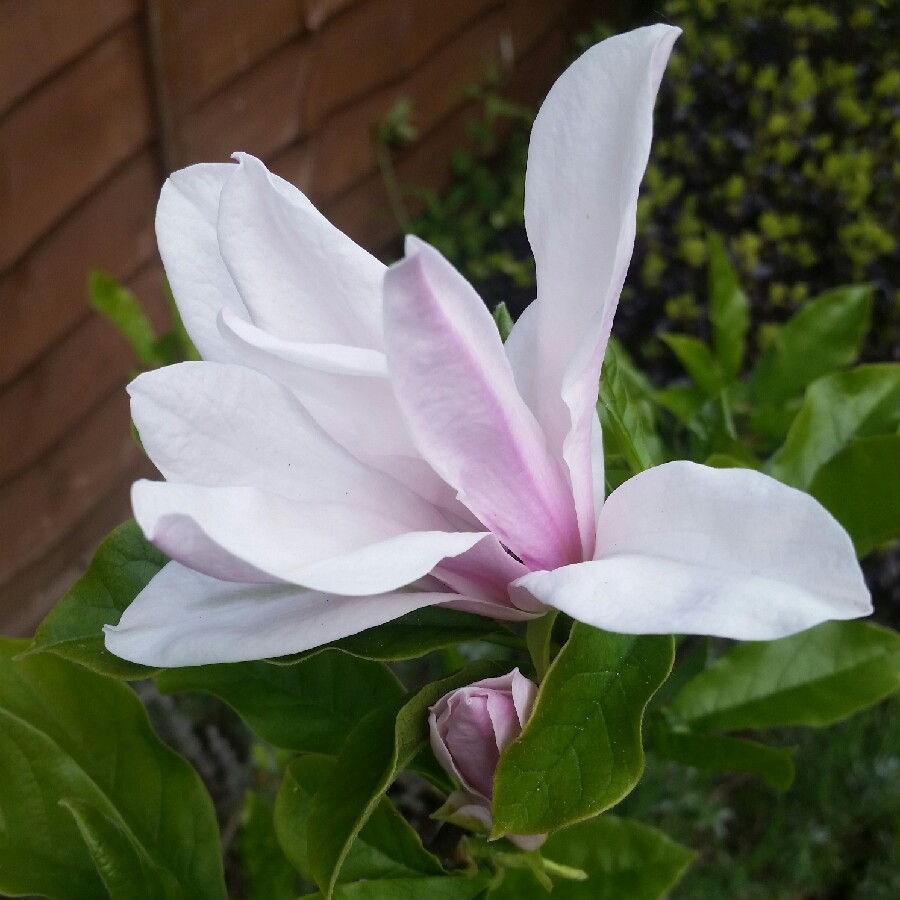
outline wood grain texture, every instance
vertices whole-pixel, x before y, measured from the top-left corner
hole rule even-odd
[[[128,24],[58,75],[0,120],[0,164],[4,173],[0,183],[0,271],[22,255],[40,236],[148,141],[153,130],[144,75],[144,61],[139,29],[133,24]]]
[[[0,275],[0,316],[3,350],[0,354],[0,389],[35,363],[72,329],[88,313],[87,274],[95,266],[120,280],[128,277],[157,254],[153,218],[162,178],[154,154],[149,148],[135,156],[49,232],[10,269]]]
[[[117,27],[137,16],[140,5],[139,0],[80,0],[76,3],[56,0],[3,0],[0,4],[0,114],[50,76],[75,59],[95,42]]]

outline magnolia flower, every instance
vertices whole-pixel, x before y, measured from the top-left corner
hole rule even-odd
[[[140,375],[130,386],[133,417],[148,454],[166,480],[134,484],[134,516],[148,538],[172,559],[107,632],[107,647],[120,657],[161,667],[231,661],[300,652],[437,603],[507,619],[528,618],[553,607],[596,627],[624,633],[700,633],[743,639],[776,639],[826,620],[862,616],[871,608],[849,537],[815,500],[752,470],[722,470],[676,461],[636,475],[605,499],[601,440],[595,405],[602,359],[633,244],[638,188],[649,153],[654,97],[678,29],[657,25],[612,38],[583,54],[552,87],[532,130],[526,186],[526,226],[536,260],[537,296],[503,346],[488,312],[470,285],[431,247],[409,238],[405,258],[388,270],[325,220],[304,195],[244,154],[234,164],[198,165],[173,174],[163,189],[156,218],[160,250],[186,328],[205,359]]]
[[[430,710],[429,721],[430,741],[435,757],[444,770],[460,784],[462,789],[452,793],[435,817],[481,832],[489,832],[492,824],[491,804],[495,771],[501,754],[519,735],[532,713],[538,688],[516,669],[504,676],[484,679],[446,694]],[[544,842],[546,835],[510,835],[509,839],[525,850],[533,850]]]

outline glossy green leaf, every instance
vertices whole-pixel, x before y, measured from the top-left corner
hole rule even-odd
[[[420,838],[386,798],[381,797],[350,848],[338,875],[337,884],[367,879],[419,878],[443,874],[443,869],[437,859],[423,848]],[[315,880],[308,853],[309,820],[314,796],[319,788],[333,773],[335,764],[334,757],[307,755],[294,760],[287,769],[277,798],[274,818],[277,835],[286,856],[307,880]]]
[[[156,349],[156,339],[152,325],[134,294],[105,273],[95,269],[91,271],[89,278],[89,294],[92,307],[110,320],[130,344],[140,364],[145,367],[152,368],[165,364],[168,360],[161,358]]]
[[[357,882],[337,885],[331,896],[335,900],[473,900],[483,892],[487,882],[485,875],[471,877],[461,876],[452,876],[406,879],[390,879],[367,882]],[[309,900],[315,900],[325,895],[318,893],[309,896]]]
[[[648,701],[670,673],[675,652],[672,636],[628,636],[609,633],[575,622],[568,641],[554,661],[540,689],[533,714],[519,738],[503,753],[496,773],[493,812],[493,836],[544,833],[593,816],[616,803],[634,787],[642,771],[641,720]]]
[[[376,710],[361,721],[345,742],[334,771],[322,784],[314,798],[310,815],[308,846],[311,868],[316,882],[329,897],[351,845],[398,772],[406,767],[428,740],[427,709],[449,691],[489,676],[501,674],[496,663],[478,662],[469,665],[450,677],[426,686],[394,710]]]
[[[244,886],[243,897],[247,900],[294,900],[297,895],[297,875],[278,842],[274,825],[272,805],[256,791],[249,791],[246,795],[237,844],[239,850]]]
[[[494,309],[492,314],[500,335],[502,341],[505,343],[514,326],[514,322],[505,303],[501,301]]]
[[[110,884],[117,884],[138,866],[163,885],[177,884],[182,896],[214,900],[225,897],[218,829],[210,799],[192,766],[161,743],[152,731],[140,701],[129,688],[48,653],[14,660],[25,642],[2,640],[0,644],[0,815],[0,891],[10,894],[35,893],[65,900],[84,900],[109,896],[92,862],[92,853]]]
[[[869,327],[872,299],[872,288],[869,284],[836,288],[809,300],[798,313],[780,328],[757,362],[750,380],[751,396],[756,403],[776,406],[799,394],[817,378],[852,364],[857,359],[861,343]]]
[[[395,620],[319,648],[297,655],[274,658],[268,661],[275,665],[291,665],[320,653],[329,648],[337,649],[364,659],[394,661],[417,658],[435,650],[467,642],[482,640],[521,643],[515,634],[502,624],[484,617],[435,606],[415,611]]]
[[[672,840],[657,828],[606,814],[551,835],[541,851],[544,858],[587,872],[589,877],[584,881],[554,879],[552,900],[658,900],[666,895],[682,875],[696,854]],[[523,900],[546,895],[528,871],[513,869],[505,872],[502,883],[488,893],[489,900]]]
[[[127,833],[121,826],[89,804],[69,798],[59,801],[73,816],[111,900],[179,900],[185,895],[172,873],[155,865],[146,853]]]
[[[681,424],[688,425],[698,414],[708,399],[706,393],[693,385],[674,385],[655,392],[655,398],[658,404],[673,414]]]
[[[880,543],[900,538],[900,435],[885,435],[854,440],[818,471],[808,491],[828,509],[850,534],[859,556],[864,556]]]
[[[215,695],[235,709],[255,734],[273,745],[301,752],[338,753],[347,735],[368,712],[386,705],[394,706],[404,695],[404,689],[393,673],[382,663],[359,659],[337,650],[326,650],[292,666],[275,666],[262,661],[167,669],[156,675],[156,684],[163,693],[194,691]]]
[[[748,642],[735,646],[686,686],[673,702],[670,711],[693,730],[744,730],[790,725],[824,726],[840,720],[895,692],[900,686],[900,634],[865,621],[827,622],[799,634],[771,642]]]
[[[793,756],[794,748],[775,748],[747,739],[684,731],[674,731],[666,727],[663,721],[657,721],[651,732],[651,746],[655,754],[701,770],[716,772],[741,772],[758,776],[774,789],[787,790],[793,782],[794,774]]]
[[[746,339],[750,318],[748,297],[741,287],[736,273],[729,259],[721,238],[717,235],[711,234],[708,241],[709,258],[708,281],[709,312],[715,352],[723,378],[727,382],[733,381],[741,371],[746,347]]]
[[[643,376],[631,363],[626,353],[617,342],[611,339],[604,359],[599,391],[598,411],[604,430],[604,441],[613,439],[634,473],[644,470],[660,463],[664,458],[662,445],[655,431],[654,403],[652,389]]]
[[[49,651],[113,678],[138,679],[147,677],[157,670],[121,659],[105,650],[102,628],[104,624],[117,624],[124,610],[166,562],[166,557],[147,541],[134,521],[128,521],[114,530],[99,546],[88,569],[39,626],[29,652]]]
[[[542,681],[549,667],[551,661],[552,641],[553,628],[558,615],[557,610],[550,610],[543,615],[528,622],[526,628],[526,643],[536,670],[537,681]]]
[[[784,443],[771,459],[768,468],[769,474],[787,484],[804,489],[810,486],[818,470],[838,454],[854,437],[871,436],[878,431],[895,432],[900,421],[900,364],[873,364],[822,377],[808,387],[802,406],[792,424]]]
[[[708,396],[716,396],[724,385],[722,374],[719,364],[709,347],[702,341],[692,336],[672,334],[661,334],[660,338],[672,351],[697,386]]]

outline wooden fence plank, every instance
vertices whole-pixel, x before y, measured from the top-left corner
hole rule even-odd
[[[301,0],[156,0],[150,0],[161,20],[168,78],[172,89],[170,100],[180,113],[191,109],[235,77],[248,70],[280,46],[297,37],[304,26],[305,3]]]
[[[316,35],[317,55],[308,97],[307,113],[312,128],[316,128],[330,113],[354,100],[376,91],[403,76],[406,72],[411,20],[417,0],[365,0],[350,7]]]
[[[49,233],[7,272],[0,277],[0,319],[2,323],[3,351],[0,355],[0,387],[8,383],[83,319],[87,310],[87,275],[90,268],[97,267],[118,279],[127,278],[156,254],[153,217],[161,180],[155,155],[148,150],[136,156]]]
[[[0,429],[0,486],[14,478],[57,442],[77,428],[99,398],[106,395],[135,364],[131,348],[110,322],[96,313],[88,312],[82,322],[22,377],[14,381],[0,392],[0,421],[14,423],[14,427]],[[162,266],[150,266],[138,282],[143,305],[153,315],[157,325],[167,317],[160,283]]]
[[[182,155],[179,163],[227,160],[232,152],[240,150],[262,157],[267,157],[286,147],[305,133],[305,94],[313,61],[313,47],[310,41],[295,40],[275,51],[262,63],[230,84],[226,90],[216,94],[191,114],[183,124],[179,141]]]
[[[0,113],[29,92],[36,85],[74,59],[89,46],[120,25],[138,15],[140,0],[80,0],[76,3],[53,0],[4,0],[0,5]]]
[[[95,504],[97,499],[121,481],[123,472],[139,458],[142,452],[133,439],[128,427],[128,400],[123,383],[116,386],[102,402],[83,419],[78,429],[65,441],[57,445],[19,478],[0,486],[0,545],[4,548],[0,561],[0,585],[10,580],[20,571],[42,557],[68,529],[70,523],[77,521]]]
[[[0,271],[17,258],[86,194],[99,185],[113,169],[133,155],[151,136],[151,116],[143,74],[143,55],[138,28],[128,24],[17,107],[0,124],[0,166],[4,172],[0,184]]]
[[[422,64],[410,77],[369,95],[327,118],[308,141],[304,153],[304,164],[309,170],[307,177],[315,203],[328,203],[377,169],[373,132],[399,99],[411,100],[412,121],[420,133],[425,134],[467,102],[466,89],[470,84],[482,82],[489,65],[500,58],[499,34],[504,21],[502,11],[481,18]],[[276,169],[281,163],[281,158],[275,158]]]
[[[123,470],[118,481],[107,494],[99,496],[95,505],[83,516],[70,522],[62,523],[68,530],[36,560],[18,571],[7,581],[0,584],[0,633],[13,637],[30,636],[46,614],[85,571],[98,544],[114,527],[127,519],[130,514],[129,498],[131,483],[139,477],[153,477],[152,466],[144,459],[138,459],[134,465]]]

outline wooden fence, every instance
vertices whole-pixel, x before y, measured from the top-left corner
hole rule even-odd
[[[372,129],[401,97],[410,99],[420,137],[398,160],[399,177],[406,184],[439,186],[446,181],[449,153],[462,144],[471,109],[464,87],[481,80],[490,64],[502,64],[509,74],[508,92],[521,102],[536,103],[560,69],[576,3],[569,0],[110,0],[0,0],[0,604],[0,629],[12,634],[27,632],[86,564],[101,535],[127,516],[129,482],[150,470],[130,434],[125,391],[133,360],[123,339],[86,304],[88,268],[99,267],[127,284],[144,300],[158,326],[166,322],[152,218],[164,174],[194,161],[226,159],[233,150],[249,150],[306,192],[338,226],[377,253],[396,233],[374,152]]]

